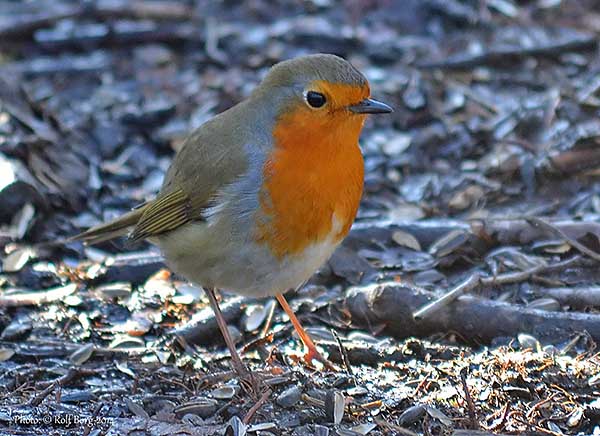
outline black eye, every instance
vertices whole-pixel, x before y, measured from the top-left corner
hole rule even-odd
[[[312,91],[308,91],[306,95],[306,100],[311,107],[318,108],[323,106],[326,102],[326,97],[322,94],[318,92]]]

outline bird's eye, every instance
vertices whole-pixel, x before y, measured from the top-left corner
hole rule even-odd
[[[319,108],[323,106],[326,102],[326,98],[324,94],[314,91],[308,91],[306,95],[306,100],[309,105],[314,108]]]

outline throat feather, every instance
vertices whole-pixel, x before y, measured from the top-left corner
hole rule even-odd
[[[277,258],[300,255],[311,246],[330,240],[335,246],[346,236],[356,215],[362,193],[364,169],[362,156],[357,143],[362,121],[359,126],[345,125],[346,129],[331,131],[322,135],[314,135],[302,128],[298,129],[293,126],[305,126],[306,122],[289,119],[280,121],[273,132],[275,146],[263,169],[264,182],[259,196],[260,206],[254,240],[266,244]]]

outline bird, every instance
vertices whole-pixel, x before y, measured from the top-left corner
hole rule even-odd
[[[176,273],[204,289],[230,354],[233,368],[240,377],[247,377],[249,372],[238,353],[220,309],[215,291],[224,290],[250,297],[275,296],[288,316],[304,345],[306,362],[325,361],[282,294],[304,284],[329,258],[348,233],[356,216],[363,190],[364,164],[358,141],[367,115],[391,113],[392,107],[371,97],[369,82],[361,72],[345,59],[332,54],[311,54],[283,61],[272,66],[262,81],[246,99],[212,118],[189,134],[172,160],[159,193],[155,197],[112,221],[93,227],[72,238],[92,245],[125,235],[132,242],[147,240],[160,248],[168,266]]]

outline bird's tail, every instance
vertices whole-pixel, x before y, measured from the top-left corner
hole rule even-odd
[[[80,240],[89,245],[97,244],[114,238],[128,234],[131,228],[135,226],[138,222],[143,213],[146,208],[147,204],[143,205],[109,222],[98,225],[70,238],[70,240]]]

